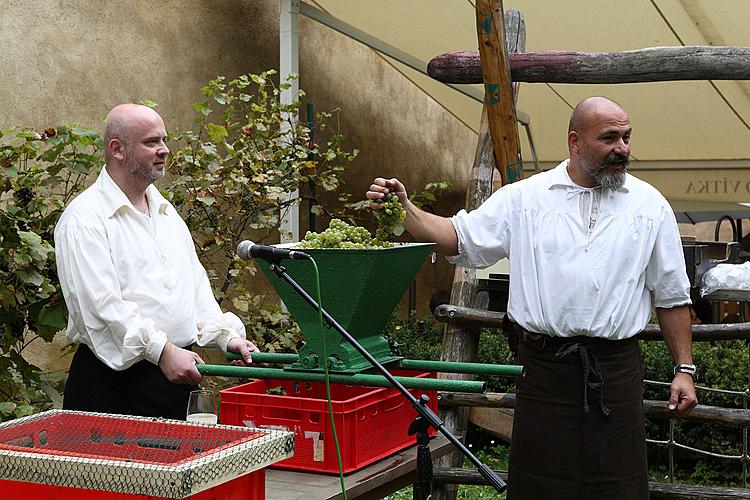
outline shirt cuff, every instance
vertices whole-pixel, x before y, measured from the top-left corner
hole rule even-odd
[[[237,338],[246,339],[246,331],[245,326],[239,318],[234,314],[230,312],[226,312],[217,318],[207,321],[203,328],[198,333],[198,337],[197,341],[198,345],[203,346],[212,343],[218,346],[226,354],[228,342],[233,338]]]
[[[166,333],[160,330],[156,330],[151,336],[146,346],[145,358],[152,363],[158,365],[162,352],[168,340]]]
[[[449,219],[453,226],[456,233],[457,239],[457,254],[452,256],[447,256],[445,257],[448,262],[452,264],[456,264],[459,263],[463,256],[464,251],[462,242],[461,231],[458,224],[457,225],[456,217],[462,213],[466,213],[465,210],[461,210],[457,215],[452,217]]]
[[[691,305],[692,301],[690,299],[678,298],[680,299],[666,300],[655,302],[654,307],[661,309],[668,309],[676,307],[687,306]]]

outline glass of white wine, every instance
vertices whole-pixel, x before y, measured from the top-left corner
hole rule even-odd
[[[195,390],[190,393],[188,402],[186,420],[199,423],[216,424],[218,420],[216,401],[213,391],[207,390]]]

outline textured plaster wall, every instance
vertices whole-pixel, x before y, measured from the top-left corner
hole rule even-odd
[[[101,119],[115,104],[149,99],[160,103],[158,108],[170,130],[191,128],[193,114],[192,103],[201,98],[200,87],[218,74],[231,76],[278,67],[278,2],[274,0],[180,0],[109,2],[94,0],[4,0],[0,16],[0,128],[19,125],[41,128],[71,120],[101,131]],[[341,107],[340,121],[347,148],[361,151],[349,175],[345,190],[362,196],[374,176],[399,176],[412,191],[429,181],[447,177],[455,188],[432,208],[436,213],[450,215],[463,206],[465,186],[476,143],[476,136],[370,49],[307,18],[300,17],[300,86],[318,111]],[[450,287],[453,269],[439,257],[437,265],[426,264],[418,277],[418,316],[429,314],[427,305],[433,290]],[[67,361],[46,354],[33,361],[66,366]]]
[[[4,126],[16,124],[38,126],[54,125],[62,121],[74,120],[88,126],[100,126],[101,118],[113,105],[123,102],[135,102],[147,98],[158,102],[160,111],[171,128],[191,125],[192,102],[200,98],[200,86],[218,74],[235,75],[274,66],[278,58],[277,35],[269,29],[277,15],[262,2],[229,0],[179,0],[111,2],[92,0],[4,0],[0,18],[0,87],[0,123]]]

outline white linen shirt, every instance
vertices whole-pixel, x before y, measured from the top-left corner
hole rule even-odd
[[[61,286],[69,313],[67,336],[73,342],[86,344],[99,359],[115,370],[122,370],[144,359],[156,364],[167,341],[181,347],[196,343],[202,346],[212,343],[224,351],[229,340],[234,337],[245,338],[245,326],[233,313],[222,313],[213,295],[205,270],[199,261],[188,228],[174,208],[152,184],[146,192],[151,217],[138,211],[108,174],[105,166],[94,184],[75,198],[65,210],[55,229],[56,260]]]
[[[628,174],[623,189],[602,191],[597,214],[592,228],[583,216],[579,198],[591,189],[577,186],[567,173],[568,159],[553,169],[503,187],[492,195],[483,205],[468,214],[464,209],[451,219],[457,233],[459,254],[448,259],[452,262],[469,268],[484,268],[505,257],[510,261],[509,317],[528,331],[566,337],[581,335],[612,339],[625,339],[639,333],[649,321],[652,307],[667,308],[690,304],[690,291],[677,224],[669,204],[654,187]]]

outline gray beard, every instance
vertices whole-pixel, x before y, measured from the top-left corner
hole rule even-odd
[[[601,165],[594,165],[593,162],[590,162],[587,155],[582,155],[580,158],[585,174],[591,179],[598,183],[603,189],[612,190],[617,190],[623,187],[626,179],[627,168],[628,164],[626,163],[625,168],[620,172],[610,175],[607,173],[607,169],[602,167]]]
[[[620,190],[624,185],[626,178],[627,169],[617,173],[610,175],[606,173],[606,169],[602,169],[592,174],[592,178],[600,184],[603,189],[614,190]]]

